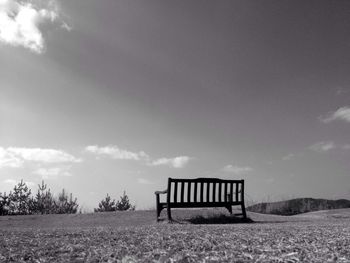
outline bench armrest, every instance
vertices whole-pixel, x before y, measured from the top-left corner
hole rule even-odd
[[[165,191],[156,191],[155,194],[157,195],[162,194],[166,194],[167,192],[167,190],[163,190]]]

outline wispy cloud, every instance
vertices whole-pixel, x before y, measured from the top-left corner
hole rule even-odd
[[[58,177],[59,176],[72,176],[72,175],[69,171],[70,167],[59,167],[43,168],[43,167],[31,172],[34,174],[40,175],[42,178],[43,179],[53,179]]]
[[[24,160],[29,161],[48,163],[77,163],[82,161],[81,159],[77,158],[70,154],[62,150],[53,149],[31,148],[26,148],[11,147],[7,148],[8,152],[13,154],[19,157]]]
[[[347,107],[342,107],[335,111],[336,112],[331,112],[329,113],[325,116],[320,116],[319,119],[321,121],[324,123],[329,123],[336,120],[342,120],[350,123],[350,107],[345,106]]]
[[[349,93],[349,89],[347,89],[343,87],[338,87],[336,91],[336,95],[341,95]]]
[[[17,168],[23,166],[24,161],[14,154],[1,147],[0,148],[0,168],[6,167]]]
[[[346,144],[342,146],[342,149],[346,150],[350,150],[350,144]]]
[[[42,53],[45,49],[45,43],[42,31],[40,25],[47,23],[52,23],[57,22],[61,24],[61,28],[68,30],[70,28],[60,17],[58,6],[54,0],[42,1],[31,1],[9,0],[0,0],[0,41],[13,46],[21,46],[27,48],[36,53]]]
[[[226,165],[222,170],[225,172],[232,173],[237,175],[241,175],[246,174],[253,171],[254,169],[252,167],[246,166],[240,166],[234,165],[228,164],[230,165]]]
[[[3,183],[13,185],[15,185],[21,181],[17,181],[13,179],[7,179],[3,181]],[[35,185],[35,183],[30,181],[25,181],[25,184],[30,187],[36,186]]]
[[[319,142],[314,144],[309,147],[308,148],[317,152],[327,152],[327,151],[336,149],[341,150],[350,150],[350,144],[337,144],[332,141],[322,141],[324,142]]]
[[[282,161],[283,160],[285,161],[290,160],[295,157],[295,154],[289,154],[287,155],[282,157]]]
[[[171,158],[162,157],[155,159],[151,158],[148,154],[143,151],[135,152],[124,149],[122,149],[117,146],[113,145],[105,146],[101,147],[97,145],[91,145],[86,147],[85,147],[84,151],[90,153],[94,154],[97,156],[106,156],[113,159],[122,160],[130,160],[139,161],[149,166],[168,166],[174,168],[181,168],[185,167],[192,158],[188,156],[179,156]]]
[[[25,161],[34,162],[44,163],[48,164],[53,163],[77,163],[82,161],[81,159],[77,158],[70,154],[64,151],[60,150],[52,149],[32,148],[10,147],[6,148],[0,147],[0,168],[5,167],[11,167],[15,168],[22,167]]]
[[[118,146],[108,146],[100,147],[96,145],[90,145],[85,148],[85,151],[91,153],[98,155],[102,155],[107,156],[114,159],[125,160],[137,160],[135,161],[143,160],[147,160],[150,158],[149,157],[144,151],[134,152],[119,148]]]
[[[2,182],[4,183],[14,185],[17,183],[14,179],[7,179]]]
[[[179,157],[169,158],[160,158],[153,161],[149,163],[149,165],[154,166],[163,166],[161,165],[169,166],[175,168],[182,168],[186,166],[190,160],[191,158],[187,156],[177,156]]]
[[[147,179],[143,178],[138,178],[137,181],[139,184],[143,184],[148,185],[154,184],[154,183]]]
[[[309,149],[310,149],[317,152],[326,152],[332,149],[335,149],[336,147],[335,143],[331,141],[323,141],[316,143],[310,146]]]
[[[265,180],[267,182],[265,183],[272,184],[275,182],[275,178],[271,177]]]

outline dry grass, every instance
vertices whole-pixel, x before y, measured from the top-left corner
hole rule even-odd
[[[181,210],[173,213],[178,223],[169,224],[165,221],[156,224],[154,211],[140,211],[121,213],[111,213],[84,215],[62,215],[10,217],[0,218],[0,262],[7,262],[185,262],[340,262],[350,262],[350,228],[349,211],[327,212],[315,219],[311,213],[307,216],[286,217],[278,216],[269,216],[250,213],[249,215],[257,223],[193,225],[188,220],[199,215],[204,218],[221,217],[224,212],[220,210],[205,210],[201,211]],[[332,217],[331,214],[346,215],[344,217]]]

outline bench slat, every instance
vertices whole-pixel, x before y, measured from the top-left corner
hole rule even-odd
[[[187,202],[190,203],[191,203],[191,182],[188,183],[187,194]]]
[[[212,194],[212,202],[216,202],[216,183],[215,182],[211,185],[213,185]]]
[[[174,203],[177,203],[177,198],[178,186],[178,182],[175,181],[174,184]]]
[[[181,182],[181,203],[185,202],[184,201],[184,188],[185,182]]]
[[[236,187],[236,191],[235,195],[236,197],[236,201],[240,200],[239,199],[239,185],[237,182]]]
[[[197,202],[197,192],[198,188],[197,190],[198,186],[197,188],[197,182],[194,182],[194,202]]]
[[[221,182],[217,185],[219,185],[219,202],[223,201],[222,200],[222,183]]]
[[[200,189],[201,187],[200,194],[200,202],[204,202],[204,200],[202,199],[204,199],[203,195],[204,189],[204,182],[201,182],[201,186]]]
[[[209,200],[210,194],[210,182],[207,182],[207,186],[206,197],[206,201],[209,202],[210,202],[210,198]]]

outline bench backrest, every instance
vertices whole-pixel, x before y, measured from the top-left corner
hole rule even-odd
[[[168,178],[168,182],[167,203],[207,203],[242,202],[244,197],[244,180],[225,180],[214,178],[181,179]]]

